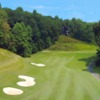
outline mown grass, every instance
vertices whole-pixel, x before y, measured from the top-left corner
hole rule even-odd
[[[97,47],[96,46],[92,44],[88,44],[78,40],[74,39],[73,38],[62,35],[58,38],[58,40],[54,45],[49,48],[49,50],[53,50],[60,51],[58,50],[65,51],[71,51],[84,50],[95,50]]]
[[[4,58],[5,60],[4,67],[3,64],[2,65],[0,65],[1,70],[0,71],[0,80],[1,78],[0,85],[0,100],[100,100],[100,81],[91,75],[91,73],[87,72],[87,65],[93,60],[93,56],[95,56],[95,51],[80,51],[70,52],[58,51],[38,52],[38,53],[33,55],[29,58],[22,58],[14,54],[11,53],[9,54],[8,50],[6,53],[5,51],[5,55],[3,55],[0,53],[0,59]],[[26,87],[23,87],[17,86],[16,82],[20,81],[17,76],[21,74],[23,75],[27,75],[35,78],[36,84],[35,86],[24,88]],[[21,95],[17,96],[11,96],[4,94],[2,90],[4,88],[2,87],[7,87],[9,86],[21,89],[25,92]],[[31,62],[40,63],[42,63],[46,65],[45,67],[41,68],[31,65]],[[8,54],[10,57],[10,59],[7,58]],[[0,52],[2,52],[4,51],[2,50],[0,50]],[[0,61],[2,64],[2,60]]]

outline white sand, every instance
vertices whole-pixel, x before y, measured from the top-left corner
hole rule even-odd
[[[39,67],[43,67],[47,65],[43,64],[40,64],[32,63],[31,64]]]
[[[20,82],[17,82],[17,85],[24,87],[28,87],[33,86],[36,84],[35,81],[24,81]]]
[[[3,87],[3,92],[8,95],[19,95],[23,93],[23,91],[19,89],[10,87],[5,87],[4,89]]]
[[[33,80],[35,80],[35,78],[27,76],[21,75],[18,76],[18,77],[25,80],[25,81],[16,82],[18,83],[16,84],[20,86],[27,87],[33,86],[37,83]]]
[[[38,64],[34,63],[31,63],[31,64],[36,66]]]
[[[25,81],[28,80],[34,80],[35,78],[28,76],[23,75],[19,75],[18,77],[25,80]]]
[[[37,64],[38,67],[44,67],[46,65],[42,64]]]

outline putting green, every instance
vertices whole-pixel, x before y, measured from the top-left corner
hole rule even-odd
[[[8,52],[5,52],[6,57],[1,54],[0,55],[0,63],[2,63],[0,66],[0,80],[1,78],[0,85],[0,100],[100,100],[100,80],[98,80],[94,77],[86,70],[89,63],[90,62],[93,60],[93,56],[95,56],[95,51],[90,51],[70,52],[60,52],[51,51],[47,52],[40,52],[31,56],[30,58],[22,58],[16,55],[11,53],[10,55],[9,54]],[[34,86],[30,87],[21,87],[15,84],[21,80],[18,77],[18,75],[23,75],[30,76],[35,78],[36,83]],[[20,95],[16,96],[11,96],[4,94],[2,90],[5,87],[11,87],[18,88],[24,91],[24,93]],[[37,67],[31,64],[31,62],[45,64],[46,66],[42,68]],[[4,66],[2,62],[4,60],[1,60],[2,58],[6,60],[5,61]],[[7,58],[7,54],[8,55],[10,56],[10,59]],[[1,52],[4,52],[2,49]]]

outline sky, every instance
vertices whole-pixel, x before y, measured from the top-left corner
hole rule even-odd
[[[59,18],[66,19],[78,18],[84,20],[82,21],[91,22],[96,22],[100,20],[100,0],[0,0],[0,2],[2,6],[3,7],[7,7],[13,9],[13,10],[17,8],[17,7],[21,7],[26,11],[33,12],[34,8],[38,13],[42,13],[40,14],[47,16],[51,16],[53,17],[57,15]]]

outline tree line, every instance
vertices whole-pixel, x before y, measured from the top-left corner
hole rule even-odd
[[[9,8],[2,8],[1,6],[0,11],[0,47],[10,50],[24,57],[29,56],[33,53],[40,51],[47,48],[53,44],[54,44],[58,37],[61,32],[62,22],[62,20],[55,17],[56,18],[53,18],[49,16],[43,16],[40,14],[35,10],[34,9],[33,13],[32,13],[25,11],[20,7],[19,6],[16,10],[12,10]]]
[[[96,62],[96,66],[99,66],[100,68],[100,20],[99,22],[95,23],[93,27],[94,35],[96,43],[98,47],[97,51],[96,55],[97,54]]]
[[[68,19],[64,20],[60,18],[57,16],[53,17],[49,16],[44,16],[36,11],[37,10],[33,10],[33,12],[24,11],[23,8],[19,7],[14,10],[13,10],[9,8],[2,8],[1,4],[0,7],[0,47],[7,49],[20,55],[24,57],[30,56],[32,54],[47,48],[54,44],[57,40],[59,36],[59,35],[64,34],[82,41],[89,43],[95,43],[93,25],[94,27],[95,23],[91,23],[85,22],[80,19],[73,18],[70,20]]]

